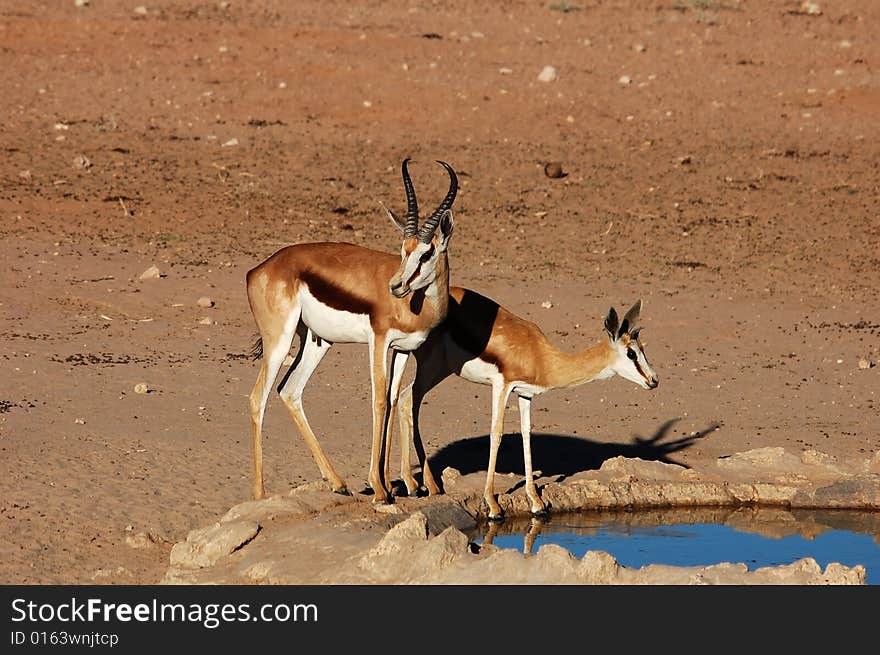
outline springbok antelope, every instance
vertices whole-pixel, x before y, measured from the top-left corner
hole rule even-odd
[[[660,380],[649,364],[639,339],[639,329],[635,327],[642,306],[638,300],[620,321],[613,306],[608,312],[604,322],[607,338],[578,353],[564,353],[551,344],[537,325],[519,317],[491,300],[471,290],[453,287],[446,319],[414,353],[417,367],[414,381],[401,392],[399,401],[401,440],[401,476],[411,496],[419,490],[410,465],[410,443],[415,446],[423,474],[423,484],[431,495],[441,493],[429,467],[419,429],[419,409],[424,396],[445,378],[454,373],[469,381],[492,386],[492,403],[489,460],[484,496],[489,509],[488,518],[495,520],[502,518],[503,512],[495,497],[494,482],[497,454],[503,432],[503,417],[509,394],[514,393],[518,397],[525,470],[525,489],[534,515],[546,513],[546,506],[539,496],[533,478],[530,438],[530,410],[532,397],[550,390],[576,386],[592,381],[619,375],[647,389],[655,389]]]
[[[270,388],[297,334],[301,342],[294,362],[277,388],[323,476],[336,492],[349,494],[346,484],[334,470],[309,425],[301,402],[303,390],[315,369],[334,343],[367,343],[369,348],[372,401],[372,448],[368,481],[374,493],[374,502],[389,502],[390,498],[381,466],[386,432],[392,418],[387,414],[388,398],[398,398],[399,378],[395,389],[388,389],[388,355],[391,351],[391,373],[405,365],[408,351],[413,351],[446,316],[449,296],[449,275],[447,250],[453,230],[452,206],[458,190],[458,178],[450,165],[438,160],[450,176],[450,188],[437,209],[419,226],[419,208],[407,167],[408,157],[401,166],[408,209],[404,221],[384,207],[386,214],[404,235],[400,257],[347,243],[329,242],[296,244],[281,249],[247,273],[247,297],[260,334],[253,351],[254,359],[263,358],[260,370],[250,397],[254,462],[254,499],[264,498],[261,429]]]

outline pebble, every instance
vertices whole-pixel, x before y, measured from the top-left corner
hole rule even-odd
[[[236,146],[240,143],[239,142],[237,138],[232,138],[223,143],[221,147],[229,147]]]
[[[618,80],[619,84],[623,85],[627,85],[631,84],[632,80],[630,76],[626,75],[622,75]]]
[[[73,167],[79,169],[87,169],[91,167],[92,163],[87,156],[81,154],[74,158],[73,163]]]
[[[558,76],[556,68],[547,64],[542,70],[537,77],[538,81],[545,82],[551,82],[556,80]]]
[[[149,12],[148,11],[146,6],[141,5],[136,7],[133,10],[134,13],[140,15],[145,15]]]
[[[158,268],[154,265],[144,271],[139,277],[140,280],[157,279],[161,277],[161,274]]]
[[[211,298],[207,296],[203,296],[198,299],[197,304],[199,307],[206,308],[210,308],[215,306],[215,302]]]
[[[866,369],[870,368],[872,365],[868,360],[864,359],[860,359],[858,363],[858,368],[863,370]]]
[[[402,514],[403,511],[397,506],[392,504],[378,504],[373,506],[374,510],[379,513],[388,514]]]
[[[150,389],[146,383],[139,383],[134,386],[134,392],[138,394],[145,394],[149,393]]]
[[[561,163],[557,161],[545,163],[544,170],[546,176],[554,179],[564,177],[564,174]]]
[[[199,320],[199,324],[202,325],[213,325],[214,321],[209,317],[204,317]]]
[[[545,301],[541,303],[542,308],[548,309],[553,307],[553,305],[551,301]]]

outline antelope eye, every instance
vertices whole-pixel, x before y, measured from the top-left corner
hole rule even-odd
[[[628,349],[627,352],[627,357],[631,360],[635,361],[637,358],[637,356],[636,352],[632,349]]]
[[[432,248],[423,253],[420,257],[420,262],[427,262],[433,254],[433,248]]]

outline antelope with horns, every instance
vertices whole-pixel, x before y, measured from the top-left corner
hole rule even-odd
[[[488,298],[467,289],[452,287],[447,319],[414,353],[417,364],[415,379],[400,395],[401,475],[410,496],[419,490],[410,465],[410,444],[414,445],[421,465],[424,485],[430,495],[441,492],[430,470],[419,430],[419,408],[426,394],[449,375],[456,374],[469,381],[492,386],[490,449],[484,495],[490,519],[500,519],[504,515],[493,491],[497,455],[503,431],[503,415],[509,397],[513,392],[518,398],[525,471],[525,488],[533,514],[542,515],[547,510],[537,491],[533,478],[530,438],[531,423],[530,410],[532,397],[550,390],[570,387],[619,375],[647,389],[655,389],[660,381],[648,362],[639,339],[639,329],[635,328],[641,309],[641,301],[636,302],[620,322],[613,306],[608,312],[604,322],[606,335],[600,342],[578,353],[562,352],[551,344],[537,325],[519,317]]]
[[[416,349],[446,316],[449,297],[449,274],[447,250],[453,230],[452,206],[458,190],[458,178],[450,165],[438,160],[450,177],[450,188],[438,207],[419,225],[419,207],[408,171],[408,157],[401,166],[408,210],[404,221],[386,208],[387,215],[403,234],[400,257],[347,243],[329,242],[296,244],[281,249],[247,273],[247,296],[260,336],[254,348],[254,358],[263,358],[250,398],[253,439],[254,470],[253,495],[256,500],[264,497],[261,429],[270,389],[291,346],[295,335],[299,336],[299,352],[277,389],[322,474],[336,492],[348,494],[347,486],[330,464],[308,422],[302,404],[302,393],[315,369],[334,343],[368,343],[372,399],[372,448],[368,480],[376,502],[391,501],[381,466],[388,426],[392,419],[388,411],[388,397],[396,398],[399,391],[399,375],[395,389],[388,389],[388,357],[392,374],[406,364],[407,352]]]

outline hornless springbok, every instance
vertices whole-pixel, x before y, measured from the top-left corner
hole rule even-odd
[[[534,515],[546,513],[546,507],[538,494],[533,478],[530,442],[530,405],[532,397],[550,390],[570,387],[619,375],[647,389],[655,389],[660,381],[647,360],[639,339],[639,329],[634,329],[641,309],[641,300],[637,301],[620,322],[614,307],[609,310],[604,323],[607,338],[581,352],[570,354],[559,350],[551,344],[537,325],[519,317],[488,298],[470,290],[453,286],[446,319],[414,353],[417,364],[415,379],[401,394],[399,402],[401,437],[401,475],[410,496],[419,490],[410,465],[410,443],[414,445],[421,465],[424,485],[431,495],[441,492],[429,468],[419,429],[419,409],[424,396],[445,378],[454,373],[467,380],[492,387],[492,404],[489,460],[484,495],[491,519],[500,519],[504,514],[493,493],[497,454],[503,432],[503,417],[509,394],[514,393],[518,397],[525,470],[525,489]]]
[[[400,386],[388,389],[387,354],[391,351],[391,372],[404,367],[407,357],[446,316],[449,297],[449,275],[447,250],[453,229],[452,206],[459,188],[456,173],[446,162],[439,162],[451,177],[449,191],[434,212],[419,226],[418,203],[407,168],[408,158],[401,165],[407,204],[405,221],[386,208],[385,212],[404,235],[400,257],[346,243],[328,242],[291,245],[280,250],[247,273],[247,298],[261,336],[254,348],[254,360],[262,356],[262,365],[250,398],[253,438],[255,499],[264,498],[261,429],[270,388],[297,334],[301,342],[295,361],[277,388],[322,474],[336,492],[349,494],[345,483],[334,470],[309,425],[302,404],[302,391],[323,357],[334,343],[368,343],[372,397],[372,448],[368,481],[374,493],[374,503],[391,501],[381,467],[387,428],[390,424],[388,397],[396,401]]]

